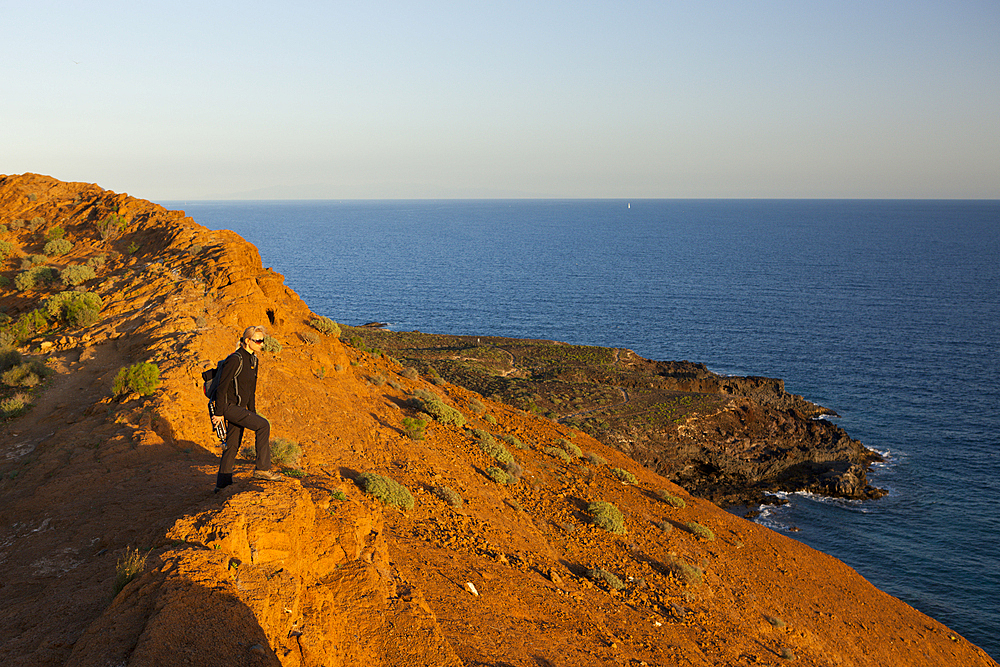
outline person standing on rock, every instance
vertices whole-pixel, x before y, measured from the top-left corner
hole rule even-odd
[[[215,414],[212,418],[214,427],[226,421],[226,440],[216,483],[216,492],[232,484],[235,461],[246,428],[255,432],[256,456],[254,478],[274,481],[281,479],[281,475],[271,471],[270,426],[268,421],[256,413],[255,402],[259,360],[256,353],[262,349],[265,336],[263,326],[251,326],[245,330],[240,340],[240,347],[227,358],[222,368],[215,396]]]

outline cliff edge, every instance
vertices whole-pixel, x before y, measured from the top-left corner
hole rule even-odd
[[[211,232],[180,213],[90,185],[29,174],[0,177],[0,296],[3,376],[0,436],[0,657],[10,665],[724,665],[997,665],[954,631],[875,588],[846,565],[782,535],[722,511],[576,429],[487,398],[310,327],[314,314],[261,260],[255,248],[230,232]],[[272,437],[299,444],[301,456],[287,459],[281,482],[252,480],[249,460],[239,461],[235,486],[213,494],[219,451],[208,423],[199,373],[232,350],[244,326],[260,323],[274,340],[262,356],[258,408],[272,423]],[[151,393],[114,388],[120,369],[139,363],[156,364],[160,382]],[[370,472],[402,484],[389,506],[364,490]],[[130,553],[145,559],[130,580],[115,580]]]

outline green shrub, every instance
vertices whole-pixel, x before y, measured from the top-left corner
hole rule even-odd
[[[606,582],[610,588],[617,590],[623,590],[625,586],[621,579],[614,574],[600,567],[594,568],[587,568],[585,576],[595,582]]]
[[[281,466],[294,468],[298,465],[301,454],[301,448],[298,443],[280,438],[275,438],[270,440],[271,460]]]
[[[513,457],[506,448],[499,444],[490,433],[481,429],[473,429],[472,432],[476,439],[476,443],[483,452],[500,463],[506,463],[512,461]]]
[[[92,267],[84,265],[70,265],[60,271],[60,276],[63,282],[72,286],[77,286],[88,280],[96,278],[96,272]]]
[[[14,244],[8,241],[0,241],[0,261],[5,260],[13,252],[15,248]]]
[[[510,484],[515,484],[518,480],[512,475],[503,469],[493,466],[485,469],[485,473],[494,481],[499,484],[509,485]]]
[[[130,548],[118,562],[116,568],[116,574],[114,584],[114,596],[121,592],[126,585],[134,579],[145,569],[146,561],[146,555],[140,555],[137,549]]]
[[[715,541],[715,534],[708,528],[694,521],[690,521],[685,524],[685,528],[691,533],[697,537],[709,541]]]
[[[0,234],[5,234],[9,231],[7,226],[5,225],[0,224]]]
[[[378,374],[369,377],[369,381],[375,386],[382,386],[386,383],[386,379],[382,374]]]
[[[619,468],[612,468],[611,473],[622,482],[634,485],[638,483],[638,481],[634,474],[626,470]]]
[[[527,449],[527,445],[526,445],[516,437],[508,434],[504,434],[499,437],[510,445],[518,449]]]
[[[46,312],[41,309],[35,309],[20,316],[17,321],[0,329],[0,347],[15,346],[48,328],[48,320]]]
[[[418,403],[417,408],[428,414],[437,421],[446,424],[452,424],[459,427],[465,426],[466,421],[464,415],[459,411],[444,403],[439,396],[428,391],[423,390],[419,390],[413,394]]]
[[[102,240],[106,240],[111,239],[119,235],[125,228],[127,224],[123,215],[112,214],[97,222],[97,228]]]
[[[24,291],[32,289],[44,283],[55,282],[58,278],[58,273],[54,268],[43,266],[36,266],[18,274],[15,279],[15,287],[19,290]]]
[[[10,230],[19,230],[25,227],[26,221],[22,219],[13,219],[10,224]]]
[[[0,373],[4,372],[12,368],[21,364],[23,360],[21,354],[16,349],[4,347],[5,348],[0,348]]]
[[[279,341],[270,335],[266,335],[261,350],[277,354],[276,353],[280,352],[283,348]]]
[[[406,417],[402,421],[403,429],[407,436],[416,441],[425,440],[425,431],[428,421],[423,419]]]
[[[46,300],[45,307],[50,316],[69,326],[88,326],[98,321],[98,314],[103,305],[100,295],[90,292],[63,291]]]
[[[70,241],[62,238],[59,238],[46,242],[43,249],[44,254],[51,256],[58,256],[66,254],[72,249],[73,245]]]
[[[0,400],[0,419],[9,419],[17,417],[26,412],[30,405],[30,395],[25,393],[17,393],[12,396]]]
[[[48,231],[45,237],[46,241],[50,241],[58,239],[62,239],[65,235],[65,230],[59,226],[55,226]]]
[[[99,270],[103,268],[106,262],[106,255],[91,256],[87,261],[86,266],[90,267],[96,270]]]
[[[672,554],[669,554],[664,564],[666,570],[682,583],[690,585],[699,584],[703,581],[703,570]]]
[[[385,505],[400,507],[407,510],[412,508],[414,504],[413,496],[406,487],[390,478],[373,473],[362,473],[358,478],[358,485],[366,494],[376,497]]]
[[[582,452],[578,446],[572,443],[565,439],[559,439],[557,443],[562,448],[574,458],[578,458],[582,456]]]
[[[309,325],[321,333],[332,337],[339,338],[341,330],[338,324],[329,318],[322,316],[320,316],[310,320]]]
[[[546,447],[542,450],[546,453],[552,456],[559,458],[564,461],[567,462],[573,461],[571,455],[565,450],[561,448],[555,447]]]
[[[152,394],[159,385],[159,369],[155,364],[147,362],[140,362],[131,366],[121,368],[113,382],[112,390],[115,396],[120,396],[129,393],[137,393],[141,396]]]
[[[660,489],[656,493],[662,501],[674,507],[681,508],[686,507],[686,502],[681,498],[671,494],[664,489]]]
[[[23,270],[31,269],[31,268],[45,264],[48,260],[47,256],[43,254],[32,254],[22,258],[20,269]]]
[[[417,380],[419,377],[419,373],[415,368],[409,367],[405,367],[400,374],[404,377],[411,380]]]
[[[0,383],[12,387],[17,387],[17,386],[29,388],[34,387],[41,383],[45,377],[51,375],[53,371],[44,365],[36,361],[29,361],[18,364],[12,367],[0,374]]]
[[[28,227],[30,231],[34,232],[46,222],[44,218],[40,216],[35,216],[30,222]]]
[[[623,515],[620,511],[614,504],[604,501],[596,501],[590,503],[587,508],[587,512],[591,515],[593,522],[599,527],[609,532],[616,534],[623,534],[627,532]]]
[[[456,508],[462,508],[464,505],[464,501],[459,494],[447,486],[436,486],[433,490],[433,494],[440,499],[445,502],[450,506]]]
[[[346,501],[347,497],[345,493],[341,490],[338,489],[331,492],[331,498],[340,501]]]
[[[590,452],[586,456],[587,460],[591,463],[595,465],[607,465],[607,460],[595,453]]]

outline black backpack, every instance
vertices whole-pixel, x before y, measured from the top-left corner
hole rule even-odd
[[[239,366],[234,377],[238,377],[242,367],[242,356],[235,352],[220,361],[219,361],[215,368],[209,368],[202,373],[203,383],[203,391],[210,401],[214,401],[217,392],[222,370],[225,364],[234,353],[239,357]]]

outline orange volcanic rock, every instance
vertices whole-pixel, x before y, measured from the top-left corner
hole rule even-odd
[[[262,263],[256,249],[231,232],[211,232],[180,213],[95,187],[28,174],[0,177],[0,221],[11,249],[1,266],[5,340],[28,313],[68,286],[50,283],[22,290],[13,285],[23,258],[41,253],[46,235],[59,226],[73,246],[67,254],[47,259],[57,269],[104,257],[82,289],[100,295],[103,306],[94,323],[76,327],[51,321],[15,338],[21,354],[53,371],[39,388],[0,387],[0,399],[30,391],[33,408],[0,424],[0,657],[9,665],[720,665],[997,665],[985,653],[943,625],[877,589],[841,562],[696,498],[583,433],[478,396],[467,389],[414,376],[390,358],[349,347],[310,328],[311,310]],[[281,348],[262,354],[257,407],[272,422],[272,436],[299,443],[303,454],[278,483],[250,479],[250,462],[241,460],[235,486],[213,495],[219,449],[209,426],[199,373],[235,348],[241,330],[262,323]],[[420,417],[418,391],[433,392],[468,423],[429,422],[423,441],[409,438],[402,419]],[[111,396],[118,369],[142,361],[158,365],[161,383],[151,395]],[[391,478],[410,489],[412,509],[384,506],[358,486],[367,471]],[[516,460],[520,479],[497,484],[486,432]],[[622,534],[596,526],[587,508],[594,500],[612,502],[623,514]],[[115,596],[116,565],[131,548],[147,556],[138,575]],[[119,234],[102,238],[98,224],[114,214],[128,222]],[[571,443],[594,458],[558,456]],[[659,489],[686,500],[683,508],[663,502]],[[444,486],[463,499],[448,504]]]

